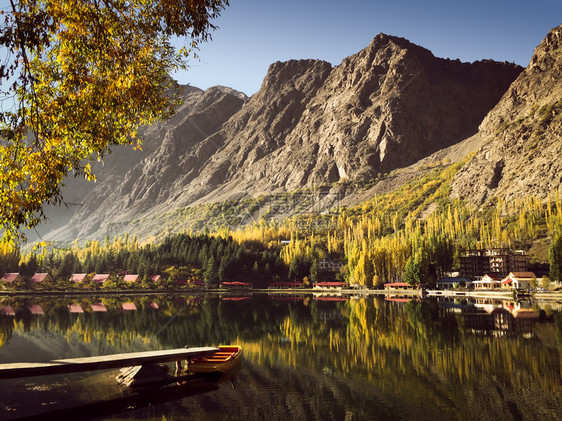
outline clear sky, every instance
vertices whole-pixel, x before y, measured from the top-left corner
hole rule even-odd
[[[380,32],[405,38],[432,51],[435,56],[470,61],[489,59],[514,62],[523,66],[528,64],[534,49],[552,28],[562,24],[562,0],[338,0],[230,0],[231,4],[215,23],[220,27],[213,35],[213,40],[202,45],[199,52],[200,61],[192,60],[190,69],[174,76],[182,84],[189,84],[204,89],[214,85],[225,85],[251,95],[258,90],[270,64],[276,61],[313,58],[325,60],[335,65],[364,48]]]

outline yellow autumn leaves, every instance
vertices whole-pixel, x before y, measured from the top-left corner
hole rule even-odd
[[[170,116],[179,100],[177,85],[168,75],[175,70],[185,67],[188,51],[184,49],[178,51],[171,43],[171,35],[190,37],[192,47],[207,39],[213,27],[211,20],[219,15],[228,2],[220,1],[142,1],[67,0],[59,1],[37,0],[22,0],[15,2],[0,36],[0,43],[6,53],[5,61],[11,64],[0,72],[3,92],[15,99],[10,107],[3,105],[0,121],[0,206],[0,219],[5,241],[22,238],[19,228],[36,226],[43,218],[43,207],[48,203],[62,203],[62,186],[69,171],[94,179],[88,160],[101,159],[114,145],[127,144],[139,147],[138,128]]]

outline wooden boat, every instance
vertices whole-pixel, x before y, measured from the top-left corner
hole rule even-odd
[[[193,358],[189,360],[189,371],[193,373],[211,373],[218,372],[225,373],[234,369],[241,361],[242,350],[241,346],[235,345],[229,346],[218,346],[219,350],[213,353],[206,355]]]

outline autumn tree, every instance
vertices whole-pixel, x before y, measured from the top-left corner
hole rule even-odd
[[[562,281],[562,233],[555,233],[550,246],[548,255],[550,266],[550,278],[555,281],[559,282]]]
[[[424,277],[423,269],[422,264],[419,258],[410,257],[407,261],[405,266],[404,273],[404,281],[409,284],[413,286],[422,282]]]
[[[24,238],[19,229],[35,226],[44,219],[44,205],[63,203],[62,190],[64,178],[69,174],[94,179],[89,161],[100,160],[115,145],[126,144],[140,146],[139,127],[170,116],[179,100],[179,90],[168,74],[186,67],[188,58],[202,41],[206,41],[215,27],[212,22],[228,4],[228,0],[59,0],[10,0],[9,7],[1,12],[4,21],[0,33],[0,50],[3,56],[0,66],[2,104],[0,114],[0,228],[4,230],[4,239]],[[186,46],[178,50],[172,43],[173,37],[187,38]]]

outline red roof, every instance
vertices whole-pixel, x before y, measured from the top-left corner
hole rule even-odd
[[[70,313],[84,313],[84,311],[83,309],[80,305],[76,304],[71,304],[70,306],[69,304],[69,309]]]
[[[151,281],[156,282],[160,281],[161,277],[161,275],[151,275],[146,278]]]
[[[151,302],[148,307],[152,309],[157,309],[155,310],[159,309],[159,307],[157,303],[155,302]]]
[[[248,283],[237,281],[233,281],[231,282],[222,282],[222,285],[229,286],[253,286],[253,284],[252,283]]]
[[[384,286],[395,287],[399,286],[406,287],[410,287],[411,285],[405,282],[394,282],[392,283],[385,283]]]
[[[137,274],[128,274],[124,276],[123,280],[126,282],[137,282],[139,278],[139,275]]]
[[[135,311],[137,310],[136,305],[132,302],[128,302],[130,303],[123,303],[122,305],[122,309],[126,311]]]
[[[97,274],[93,277],[92,281],[100,283],[103,283],[108,280],[108,279],[110,275],[108,274]]]
[[[14,282],[19,275],[20,277],[20,274],[18,273],[5,273],[1,279],[2,281],[9,282]]]
[[[82,281],[86,280],[87,274],[83,273],[85,274],[73,274],[70,279],[71,282],[84,282]]]
[[[315,285],[313,286],[343,286],[347,285],[346,283],[342,282],[318,282],[313,284]]]
[[[107,309],[104,304],[100,303],[95,303],[90,305],[93,312],[107,312]]]
[[[30,278],[30,283],[40,283],[44,281],[49,279],[50,277],[48,273],[35,273],[31,279]]]

